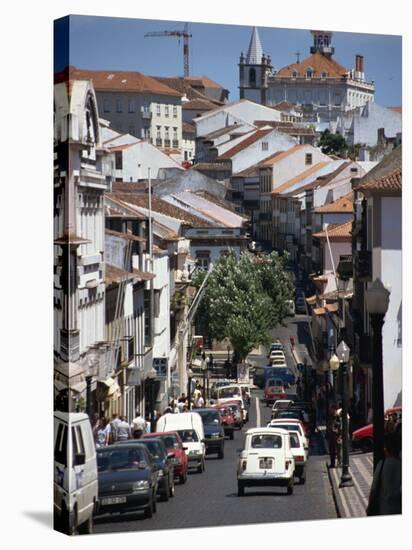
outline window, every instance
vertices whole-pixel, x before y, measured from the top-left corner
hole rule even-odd
[[[115,169],[122,170],[122,151],[116,151],[115,154]]]
[[[161,116],[161,105],[159,102],[156,106],[156,114],[157,116]]]
[[[311,165],[312,163],[312,155],[311,153],[307,153],[306,155],[305,153],[305,164],[307,165]]]
[[[293,72],[292,70],[292,78],[297,78],[298,74],[298,72],[294,70]]]
[[[251,68],[249,71],[249,84],[254,86],[255,84],[256,86],[256,72],[254,68]]]
[[[161,137],[161,126],[156,126],[156,136],[159,140]]]
[[[169,105],[165,105],[165,117],[169,117]]]
[[[282,447],[282,437],[278,435],[263,434],[265,435],[256,435],[252,437],[251,446],[253,448],[278,448],[278,449]]]
[[[110,111],[110,101],[108,99],[104,99],[103,106],[103,111],[109,113]]]
[[[177,131],[177,127],[173,127],[173,140],[177,140],[178,138]]]
[[[128,105],[128,112],[130,113],[134,113],[136,110],[135,100],[129,100]]]
[[[169,139],[169,127],[167,126],[165,126],[165,139]]]
[[[327,76],[327,72],[323,71],[321,74],[321,78],[324,79],[326,79],[328,75]]]
[[[54,451],[54,460],[63,466],[67,466],[67,425],[59,424]]]
[[[309,68],[308,68],[306,72],[306,78],[309,79],[313,77],[313,69]]]
[[[116,102],[116,112],[121,113],[122,111],[122,101],[119,99],[117,99]]]
[[[177,106],[175,105],[173,105],[173,117],[176,118],[177,118]]]
[[[196,260],[198,265],[200,269],[207,269],[209,268],[210,260],[210,252],[208,251],[197,251],[196,254]]]
[[[262,142],[262,151],[268,151],[268,142]]]

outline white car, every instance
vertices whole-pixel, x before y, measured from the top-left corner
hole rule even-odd
[[[299,480],[300,484],[304,484],[306,481],[306,466],[308,455],[305,445],[304,439],[298,430],[289,430],[290,438],[290,444],[292,453],[294,457],[295,463],[295,475]]]
[[[279,351],[283,351],[283,346],[280,341],[276,341],[271,344],[271,351],[275,351],[273,350]]]
[[[285,356],[283,351],[281,350],[272,350],[269,356],[270,360],[277,359],[283,359],[285,362]]]
[[[279,399],[275,401],[272,407],[272,413],[277,410],[283,409],[287,409],[288,408],[294,404],[294,402],[293,400],[285,399]]]
[[[299,420],[291,419],[273,419],[268,423],[267,427],[281,428],[290,431],[290,430],[299,432],[302,438],[304,444],[304,448],[308,456],[309,448],[309,440],[305,434],[304,429],[302,424]]]
[[[245,446],[240,455],[237,472],[238,496],[243,496],[245,487],[258,486],[277,486],[286,487],[288,495],[293,494],[293,485],[294,479],[295,463],[290,444],[290,437],[288,431],[277,427],[275,428],[257,428],[249,429],[246,433],[245,442]]]

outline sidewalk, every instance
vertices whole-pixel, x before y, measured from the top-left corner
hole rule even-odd
[[[350,454],[349,460],[350,468],[350,472],[353,482],[353,486],[349,487],[339,488],[341,472],[341,468],[330,469],[326,467],[330,459],[325,460],[325,466],[327,470],[332,489],[337,510],[339,517],[348,518],[357,518],[366,516],[366,508],[373,476],[373,457],[372,453]],[[323,437],[326,449],[328,450],[326,438],[326,427],[321,425],[318,429]]]

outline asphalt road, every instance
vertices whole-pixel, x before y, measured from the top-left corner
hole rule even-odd
[[[261,425],[265,425],[270,416],[270,409],[260,403],[262,390],[254,390],[250,410],[250,420],[243,430],[235,432],[234,441],[225,441],[225,458],[220,460],[211,455],[206,461],[206,469],[203,474],[191,473],[185,485],[176,485],[175,497],[166,503],[159,502],[157,512],[152,519],[144,519],[141,513],[123,515],[118,517],[96,518],[94,530],[97,533],[216,526],[259,523],[336,518],[336,512],[326,470],[323,444],[318,435],[314,439],[308,464],[306,485],[296,484],[294,494],[289,496],[283,488],[247,488],[244,497],[237,497],[236,469],[238,457],[243,445],[245,429],[256,426],[259,416]]]

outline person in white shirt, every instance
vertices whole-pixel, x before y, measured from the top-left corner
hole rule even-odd
[[[136,418],[132,421],[132,426],[133,436],[135,439],[139,439],[146,430],[146,422],[145,420],[138,410],[137,410],[136,414],[137,414]]]
[[[195,402],[196,404],[196,408],[203,408],[204,406],[204,397],[203,399],[201,392]]]

